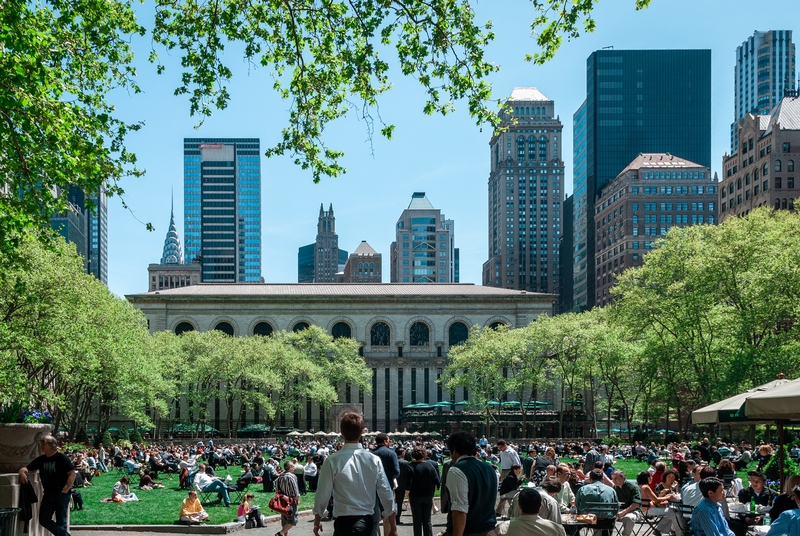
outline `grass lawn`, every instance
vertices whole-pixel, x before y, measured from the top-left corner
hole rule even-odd
[[[93,479],[92,486],[80,489],[84,504],[84,510],[71,512],[71,525],[171,524],[177,520],[181,503],[187,495],[187,491],[179,489],[178,475],[159,474],[159,479],[163,480],[164,488],[150,491],[134,489],[138,482],[137,476],[132,479],[131,491],[137,494],[140,502],[116,503],[100,503],[101,500],[111,496],[113,486],[121,476],[113,470]],[[231,508],[225,508],[221,503],[204,506],[210,517],[210,523],[217,524],[235,521],[238,504],[234,504]],[[267,506],[274,493],[263,493],[262,484],[250,486],[249,490],[255,495],[254,504],[259,505],[263,515],[273,515]],[[314,499],[314,492],[301,496],[300,511],[311,509]],[[234,480],[241,474],[241,468],[232,466],[229,471]],[[221,467],[216,474],[224,479],[228,472]]]

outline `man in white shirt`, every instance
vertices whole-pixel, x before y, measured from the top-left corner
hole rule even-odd
[[[316,492],[317,485],[318,471],[317,466],[314,461],[314,457],[313,456],[309,458],[307,463],[304,467],[304,476],[307,483],[308,481],[309,491]]]
[[[218,478],[209,476],[205,471],[206,465],[202,464],[199,471],[194,478],[194,484],[197,490],[207,492],[217,492],[218,496],[223,500],[225,507],[230,507],[230,500],[227,486],[223,481]]]
[[[500,481],[502,481],[509,472],[513,465],[522,465],[521,459],[516,451],[504,440],[500,439],[497,443],[499,453],[501,474],[500,472]]]
[[[374,456],[359,443],[363,428],[363,418],[355,413],[347,413],[342,416],[340,430],[345,442],[341,450],[330,455],[319,470],[317,489],[313,511],[315,515],[314,524],[314,535],[320,536],[322,514],[326,511],[332,492],[335,498],[333,515],[335,518],[333,536],[369,536],[373,531],[373,515],[376,495],[381,502],[383,522],[388,526],[387,536],[397,536],[394,511],[395,505],[392,488],[385,474],[380,459]]]
[[[521,512],[520,516],[508,522],[501,523],[497,528],[497,532],[502,535],[509,536],[565,536],[565,530],[562,525],[540,517],[539,513],[542,502],[542,497],[535,489],[529,488],[524,488],[520,492],[518,498],[519,505]]]

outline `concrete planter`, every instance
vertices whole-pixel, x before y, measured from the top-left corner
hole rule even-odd
[[[0,473],[15,473],[22,467],[38,456],[42,454],[39,445],[40,440],[53,429],[53,425],[47,424],[5,423],[0,423]]]

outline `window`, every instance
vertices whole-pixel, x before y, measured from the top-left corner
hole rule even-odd
[[[454,322],[449,328],[449,338],[448,342],[450,347],[452,347],[461,344],[467,340],[469,332],[468,327],[462,322]]]
[[[787,178],[787,188],[793,189],[795,186],[794,179],[793,177],[791,178]]]
[[[267,322],[259,322],[254,326],[253,331],[253,335],[264,336],[270,336],[273,332],[273,328],[271,324]]]
[[[774,165],[774,169],[776,172],[780,172],[781,170],[781,160],[776,160]]]
[[[194,326],[188,322],[181,322],[175,327],[174,331],[176,335],[180,335],[185,332],[194,331]]]
[[[214,330],[220,331],[226,334],[226,335],[233,336],[234,332],[233,326],[229,323],[224,321],[219,323],[215,326]]]
[[[781,189],[782,187],[782,180],[780,177],[776,177],[775,179],[774,177],[774,185],[775,189]]]
[[[293,332],[299,332],[304,330],[308,328],[309,326],[308,322],[301,321],[297,323],[296,323],[292,329]]]
[[[342,337],[347,338],[351,338],[351,329],[350,325],[345,322],[338,322],[332,327],[331,334],[335,340]]]
[[[768,175],[769,166],[765,163],[762,168],[762,175],[764,176]]]
[[[794,170],[794,161],[792,160],[788,160],[787,163],[787,171],[789,172],[793,172]]]
[[[390,338],[390,328],[385,322],[379,321],[372,325],[370,332],[370,344],[373,346],[389,346]]]
[[[784,142],[783,145],[783,152],[786,153],[790,152],[791,151],[791,147],[790,142]]]
[[[424,322],[415,322],[411,327],[409,332],[410,338],[410,346],[429,346],[429,327]]]

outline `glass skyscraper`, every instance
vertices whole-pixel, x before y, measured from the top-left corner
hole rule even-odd
[[[587,60],[587,97],[573,118],[576,133],[572,143],[575,162],[573,218],[573,310],[581,310],[595,305],[595,273],[594,218],[595,202],[605,185],[612,180],[640,153],[669,153],[709,168],[711,163],[711,50],[615,50],[611,49],[593,52]]]
[[[96,196],[92,197],[93,207],[86,210],[87,232],[87,248],[88,252],[87,265],[87,272],[93,275],[105,285],[108,286],[108,201],[104,188]]]
[[[731,154],[738,153],[737,123],[748,113],[767,115],[783,96],[784,90],[795,90],[796,78],[795,46],[792,40],[792,30],[787,30],[766,31],[756,31],[736,49],[736,62],[734,76],[734,121],[731,127]]]
[[[198,256],[202,266],[202,282],[218,283],[261,282],[261,245],[260,142],[258,138],[184,138],[184,212],[185,224],[184,262],[190,264]]]

